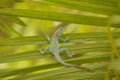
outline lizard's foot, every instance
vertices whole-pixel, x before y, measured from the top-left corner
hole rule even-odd
[[[42,51],[40,48],[39,51],[41,54],[45,54],[45,52],[50,48],[46,48],[46,49]]]
[[[73,55],[70,55],[69,53],[68,57],[73,58]]]
[[[68,36],[67,39],[66,37],[64,42],[68,42],[69,40]]]
[[[68,36],[67,38],[59,38],[60,42],[68,42],[69,40]]]
[[[37,50],[42,54],[44,54],[44,53],[41,49]]]
[[[76,58],[77,57],[82,56],[82,54],[78,53],[74,53],[76,54],[72,54],[72,58]]]

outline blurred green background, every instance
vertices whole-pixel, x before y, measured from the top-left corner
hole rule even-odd
[[[49,45],[45,43],[41,43],[37,41],[40,40],[44,42],[46,40],[45,35],[47,34],[52,35],[57,28],[58,25],[65,22],[63,22],[46,20],[21,17],[18,18],[21,20],[21,23],[17,22],[16,18],[12,18],[8,15],[9,16],[0,15],[1,20],[0,21],[0,36],[1,34],[0,40],[1,38],[0,44],[1,42],[0,51],[0,61],[1,59],[0,68],[0,75],[3,74],[8,75],[17,74],[17,76],[14,75],[9,77],[3,75],[1,79],[2,80],[9,80],[7,79],[14,80],[19,80],[18,78],[21,77],[31,74],[46,72],[57,70],[61,69],[61,67],[54,67],[49,68],[49,64],[53,64],[57,62],[51,55],[51,54],[40,56],[38,56],[42,54],[38,54],[38,49],[43,49],[47,47]],[[68,48],[74,47],[77,48],[76,45],[81,47],[81,52],[83,49],[82,55],[91,55],[105,53],[109,53],[114,52],[113,48],[111,48],[111,41],[109,36],[110,34],[107,28],[102,26],[97,27],[99,26],[84,24],[77,24],[68,22],[67,29],[63,34],[65,34],[69,36],[80,37],[84,37],[79,40],[77,40],[77,38],[69,43],[68,42]],[[109,18],[110,16],[111,15],[100,14],[102,13],[97,13],[81,10],[73,9],[66,7],[52,4],[50,4],[48,0],[48,3],[43,0],[0,0],[0,5],[1,9],[11,8],[12,9],[16,9],[35,10],[46,11],[53,12],[57,12],[71,14],[75,14],[85,16],[89,16],[105,18]],[[115,46],[117,43],[119,50],[119,28],[112,27],[110,30],[113,31],[113,36],[115,37],[116,41]],[[48,64],[48,69],[42,69],[37,71],[36,65],[37,66],[46,65],[44,64]],[[32,77],[34,78],[33,79],[29,77],[28,79],[26,78],[20,78],[20,80],[45,80],[49,79],[50,78],[40,79]],[[63,78],[59,80],[88,80],[86,79],[68,79],[64,77]],[[101,58],[101,63],[99,64],[103,65],[107,60],[111,60],[106,57],[103,61]],[[93,52],[89,50],[88,51],[83,48],[79,45],[83,45],[83,47],[93,48],[90,50],[94,50]],[[32,73],[28,73],[30,69],[28,68],[33,67],[35,67],[36,71],[34,71],[34,68]],[[95,46],[99,46],[99,45],[103,47],[102,49],[96,50],[98,49],[93,47]],[[107,4],[101,4],[109,7],[111,6],[114,7],[114,5],[110,5],[106,3]],[[74,49],[72,53],[80,53],[76,48],[76,52]],[[93,62],[93,63],[98,65],[99,59],[98,62],[95,62],[95,58]],[[88,37],[88,41],[84,46],[84,41],[87,40]],[[21,71],[16,71],[16,73],[15,74],[14,70],[20,70],[18,69],[23,70]],[[69,59],[65,56],[63,56],[64,59]],[[67,44],[62,43],[63,46],[67,45]],[[88,79],[91,80],[97,80],[98,78],[95,79]],[[21,73],[25,69],[26,72]],[[102,78],[99,78],[99,79],[103,80],[103,76]],[[95,1],[91,1],[91,5],[93,2]],[[96,3],[93,3],[97,5],[97,1]],[[104,78],[106,79],[104,80],[110,80],[108,79]],[[5,22],[6,23],[8,24],[6,26]],[[14,72],[9,72],[9,71],[13,71]],[[7,74],[7,70],[9,73]],[[87,59],[86,62],[84,63],[87,63]],[[114,2],[113,4],[116,2],[112,1]],[[90,37],[90,42],[89,40]],[[80,62],[75,62],[78,63]],[[72,70],[74,69],[69,69]]]

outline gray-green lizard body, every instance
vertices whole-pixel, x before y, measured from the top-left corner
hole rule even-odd
[[[65,39],[60,38],[61,35],[66,28],[67,27],[61,27],[57,30],[56,30],[52,37],[51,43],[51,47],[45,49],[44,51],[40,50],[41,54],[43,54],[48,50],[54,55],[57,61],[66,66],[70,67],[74,67],[82,69],[85,69],[90,70],[88,68],[82,67],[78,65],[72,64],[67,63],[62,60],[60,54],[61,52],[65,51],[69,57],[72,57],[72,55],[68,53],[70,52],[65,48],[60,48],[59,45],[59,40],[63,40],[64,41],[69,40],[67,38]],[[47,39],[50,40],[50,39],[47,35]]]

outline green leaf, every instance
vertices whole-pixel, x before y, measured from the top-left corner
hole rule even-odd
[[[108,19],[108,18],[97,17],[89,16],[80,15],[74,14],[61,13],[55,12],[39,11],[31,10],[14,9],[0,9],[0,14],[3,15],[17,16],[22,17],[33,18],[38,19],[49,20],[54,21],[67,22],[72,23],[83,24],[87,25],[102,26],[106,26]],[[119,27],[120,24],[113,24],[112,27]]]
[[[9,35],[11,33],[9,32],[8,32],[1,24],[0,26],[0,30]],[[0,23],[1,23],[1,22],[0,21]]]
[[[26,24],[19,18],[15,16],[7,16],[7,18],[8,18],[12,21],[22,26],[26,26]]]
[[[42,44],[47,44],[48,43],[46,37],[47,36],[27,36],[25,37],[11,38],[10,39],[2,40],[0,41],[0,45],[3,46],[20,45],[35,45],[39,44],[37,45]],[[109,39],[108,38],[107,34],[104,32],[93,32],[89,33],[78,33],[64,34],[60,37],[64,37],[63,38],[69,37],[69,42],[75,42],[73,43],[79,42],[77,43],[81,42],[94,41],[98,41],[98,42],[104,39],[105,40]],[[118,38],[120,37],[119,32],[114,32],[113,35],[113,37]],[[52,35],[48,35],[51,37],[52,37]]]
[[[28,36],[26,37],[22,37],[14,38],[3,40],[0,41],[0,45],[2,46],[6,46],[17,45],[34,45],[39,44],[37,45],[42,44],[47,44],[48,43],[46,38],[42,36]]]
[[[64,66],[59,63],[54,63],[52,64],[48,64],[34,67],[21,69],[17,70],[16,70],[5,72],[4,73],[0,75],[0,79],[1,78],[14,75],[22,73],[26,73],[30,72],[28,73],[35,71],[47,69],[61,67],[62,66]],[[76,63],[79,64],[77,63],[81,64],[88,63],[99,62],[103,61],[110,60],[110,55],[108,54],[98,54],[100,55],[96,54],[98,55],[84,56],[76,59],[72,59],[66,62],[71,63]]]
[[[119,70],[119,62],[115,61],[111,63],[111,46],[107,35],[106,32],[96,32],[98,31],[91,33],[76,33],[64,34],[60,37],[66,38],[67,36],[70,40],[66,43],[60,42],[60,47],[67,47],[71,54],[73,54],[73,58],[68,58],[65,53],[64,51],[62,55],[61,53],[61,58],[67,63],[81,65],[86,67],[87,68],[91,68],[96,70],[92,72],[74,68],[72,67],[70,68],[66,67],[59,63],[55,59],[56,63],[54,61],[48,64],[41,65],[40,62],[36,61],[36,59],[38,60],[43,58],[47,58],[50,60],[55,57],[48,51],[45,55],[41,55],[38,48],[43,49],[49,46],[46,36],[30,36],[5,39],[0,40],[1,52],[6,54],[1,54],[0,61],[1,64],[3,64],[1,69],[0,70],[0,79],[7,80],[102,80],[107,79],[106,74],[111,78],[117,78],[115,77],[119,75],[118,74],[114,74],[114,72],[108,70],[109,64],[110,66],[110,70]],[[115,0],[39,0],[43,3],[31,0],[30,1],[26,0],[25,2],[22,0],[1,0],[0,2],[2,6],[8,6],[6,3],[14,5],[16,5],[15,1],[23,1],[22,5],[23,6],[18,8],[26,8],[26,6],[30,8],[31,9],[17,9],[18,7],[13,8],[15,9],[7,8],[1,8],[0,11],[0,15],[7,17],[8,15],[9,20],[18,24],[22,26],[25,26],[25,24],[19,17],[29,18],[33,19],[37,19],[64,22],[70,24],[72,23],[102,27],[106,27],[107,23],[108,23],[109,17],[116,15],[120,15],[120,11],[118,7],[119,2]],[[15,33],[13,34],[21,35],[15,31],[13,27],[6,22],[4,20],[0,19],[0,24],[5,27],[0,27],[0,29],[8,34]],[[14,64],[16,65],[19,64],[19,61],[23,61],[27,60],[31,63],[35,58],[36,65],[38,66],[32,65],[25,68],[20,69],[15,66],[11,68],[10,66]],[[41,31],[40,33],[42,33],[42,31],[37,28],[40,27],[46,28],[45,27],[44,25],[33,23],[38,20],[34,20],[32,23],[28,21],[28,26],[32,26],[31,28],[36,30],[37,31]],[[36,46],[34,48],[38,50],[28,51],[24,51],[26,47],[21,45],[40,45],[35,48]],[[117,30],[119,31],[120,23],[116,23],[115,25],[114,21],[111,25],[113,31]],[[119,42],[118,38],[120,37],[119,32],[113,32],[113,38],[118,40],[117,46]],[[70,14],[76,12],[76,10],[79,12],[83,11],[83,14],[78,14],[79,13],[72,14]],[[44,11],[38,11],[38,8],[42,6]],[[28,28],[24,30],[20,29],[25,33],[29,32]],[[95,29],[97,28],[92,29],[88,28],[90,29],[89,32],[91,32],[90,30],[99,30],[99,28]],[[100,31],[103,30],[105,31],[105,28],[100,28]],[[49,8],[54,10],[51,11],[55,11],[54,12],[50,12]],[[64,10],[69,12],[60,12],[61,10],[65,11]],[[4,67],[4,63],[5,65],[7,64],[8,65]],[[23,51],[18,51],[21,50],[21,47]],[[47,6],[48,4],[47,9],[46,8],[46,4]],[[84,14],[86,12],[89,14]],[[98,13],[96,14],[94,16],[94,13]],[[29,47],[26,48],[31,48],[31,46]],[[119,49],[119,46],[116,47]],[[56,10],[59,12],[55,12]],[[46,45],[43,47],[41,46]],[[40,65],[37,64],[38,62]],[[17,6],[19,5],[18,3]],[[43,7],[44,4],[44,9]],[[55,7],[58,6],[57,8]],[[67,9],[64,8],[69,8]],[[51,34],[50,37],[52,36]],[[10,53],[9,55],[7,54]],[[16,62],[14,63],[11,62]]]
[[[120,64],[120,59],[116,59],[112,61],[109,67],[110,70],[120,71],[120,66],[119,62]]]
[[[45,54],[44,56],[40,54],[39,50],[34,50],[36,51],[31,51],[19,53],[14,54],[6,56],[4,56],[0,57],[0,63],[5,63],[19,61],[25,60],[36,59],[47,57],[49,58],[51,53],[49,52],[46,52],[46,56]],[[110,49],[110,46],[108,44],[102,43],[98,44],[94,44],[80,45],[73,45],[70,47],[69,48],[70,44],[69,46],[61,46],[64,47],[68,48],[68,50],[69,50],[71,54],[76,54],[76,53],[80,55],[82,55],[84,53],[94,52],[98,52],[106,50],[106,51],[110,51],[109,47]],[[105,45],[103,46],[102,44],[103,44]],[[97,50],[94,49],[95,47],[96,49]],[[49,55],[47,54],[49,53]]]
[[[106,6],[113,7],[118,7],[117,2],[118,1],[112,0],[76,0],[74,1],[78,1],[82,2],[81,1],[83,2],[87,2],[93,4],[97,4]]]
[[[105,76],[105,72],[98,72],[100,73],[95,72],[89,73],[91,72],[77,71],[75,72],[68,73],[66,72],[67,73],[57,75],[40,78],[38,78],[36,79],[47,80],[45,79],[49,80],[47,79],[54,80],[63,80],[61,79],[70,80],[87,80],[92,79],[92,80],[96,79],[99,80],[103,80]],[[86,75],[87,75],[87,76],[86,77]],[[18,80],[19,80],[19,79],[18,78]]]
[[[119,12],[118,7],[109,6],[105,5],[100,5],[100,3],[106,3],[105,1],[101,1],[101,2],[96,0],[93,2],[99,2],[99,4],[93,3],[89,1],[91,0],[85,1],[81,0],[83,1],[79,0],[42,0],[45,1],[52,3],[52,5],[56,5],[66,7],[67,8],[80,10],[90,12],[94,12],[95,13],[109,15],[120,14],[120,10]],[[116,5],[117,1],[116,3],[108,2],[107,0],[107,3],[109,3]]]
[[[68,78],[68,80],[73,79],[77,79],[75,78],[80,79],[85,79],[83,80],[87,79],[91,79],[92,78],[94,80],[94,78],[101,78],[99,79],[103,78],[104,78],[104,77],[105,72],[98,72],[96,71],[92,72],[88,72],[84,70],[73,68],[63,68],[59,69],[50,71],[46,71],[46,72],[39,73],[28,75],[22,76],[24,77],[14,78],[10,80],[16,80],[14,79],[19,80],[34,79],[46,80],[47,79],[53,80],[57,80],[61,79],[59,80],[63,79],[67,80]],[[73,75],[76,73],[79,73],[77,75]],[[87,78],[86,76],[87,74]],[[103,76],[101,76],[102,74]]]
[[[10,34],[12,32],[20,36],[23,36],[15,30],[16,29],[13,29],[11,25],[10,25],[6,22],[4,20],[0,19],[0,23],[1,23],[4,28],[5,26],[6,32]],[[7,30],[8,30],[8,31],[7,32]]]

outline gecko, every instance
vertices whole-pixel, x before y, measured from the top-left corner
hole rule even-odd
[[[78,65],[72,64],[67,63],[62,60],[60,54],[60,52],[61,54],[64,50],[68,56],[68,57],[72,58],[72,56],[69,52],[68,49],[64,48],[60,48],[59,45],[59,40],[65,41],[64,42],[68,40],[68,38],[65,39],[61,38],[60,37],[65,30],[66,30],[66,25],[65,27],[61,27],[56,30],[52,37],[52,40],[50,40],[49,36],[47,36],[47,40],[52,42],[49,43],[51,43],[51,47],[46,48],[44,51],[40,50],[39,50],[41,54],[43,54],[48,50],[53,54],[57,61],[65,66],[70,67],[74,67],[82,69],[91,70],[89,69]]]

